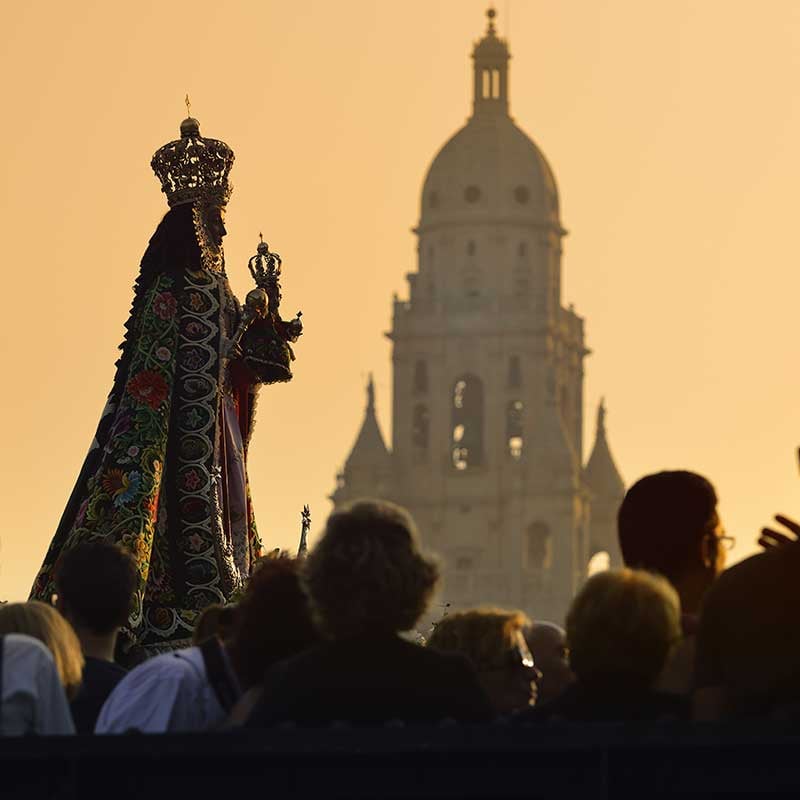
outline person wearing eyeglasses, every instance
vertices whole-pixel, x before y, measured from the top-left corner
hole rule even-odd
[[[509,714],[535,705],[542,673],[537,669],[523,633],[530,620],[521,612],[490,608],[479,608],[450,614],[437,623],[428,641],[428,647],[441,652],[458,653],[466,657],[475,669],[479,679],[497,714]]]
[[[703,598],[725,568],[727,554],[735,544],[734,538],[725,533],[717,507],[718,501],[716,491],[709,480],[694,472],[678,470],[661,472],[643,477],[628,489],[618,512],[618,531],[620,546],[625,566],[657,573],[665,577],[679,594],[682,612],[681,622],[683,641],[673,651],[659,682],[660,689],[683,695],[692,693],[697,626]]]

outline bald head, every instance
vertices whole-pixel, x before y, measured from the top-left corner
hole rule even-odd
[[[542,678],[539,684],[539,705],[555,698],[575,679],[569,665],[565,631],[554,623],[542,621],[531,624],[524,629],[524,636],[533,655],[535,664],[542,674]]]

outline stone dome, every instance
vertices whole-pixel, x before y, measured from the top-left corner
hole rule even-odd
[[[560,231],[558,191],[553,173],[540,149],[513,121],[506,113],[475,114],[442,148],[434,159],[425,178],[421,200],[420,229],[447,223],[506,222],[552,227]]]

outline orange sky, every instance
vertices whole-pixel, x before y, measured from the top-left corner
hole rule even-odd
[[[284,316],[302,308],[307,333],[298,344],[295,381],[263,390],[251,449],[250,474],[260,531],[267,545],[296,547],[301,506],[310,502],[317,530],[330,509],[326,497],[361,423],[366,373],[375,370],[380,418],[388,436],[391,380],[387,331],[392,291],[405,292],[404,274],[415,268],[414,226],[424,174],[434,154],[469,114],[469,50],[484,28],[484,0],[337,0],[177,2],[31,2],[4,5],[0,39],[0,83],[4,109],[0,140],[4,313],[0,315],[5,431],[0,477],[4,513],[0,533],[0,598],[25,597],[85,456],[111,381],[139,260],[166,205],[148,165],[154,149],[176,136],[187,90],[205,135],[225,139],[237,152],[228,217],[227,268],[240,297],[250,287],[245,261],[254,251],[259,229],[284,258]],[[548,156],[559,184],[565,228],[564,296],[587,321],[587,435],[591,445],[595,402],[606,395],[611,447],[626,482],[659,468],[687,467],[708,474],[718,487],[723,518],[740,555],[750,551],[759,527],[777,510],[800,516],[794,448],[800,441],[798,428],[797,305],[800,290],[797,188],[800,184],[800,4],[792,0],[742,1],[500,0],[498,23],[511,45],[511,113]]]

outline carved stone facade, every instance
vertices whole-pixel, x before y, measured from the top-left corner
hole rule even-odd
[[[584,320],[561,302],[562,229],[556,183],[547,161],[532,140],[514,122],[508,112],[508,47],[494,30],[494,13],[490,12],[488,31],[473,49],[475,95],[472,116],[435,157],[424,183],[418,227],[418,270],[408,275],[409,297],[394,302],[392,330],[394,380],[391,453],[385,446],[374,415],[374,390],[371,383],[364,423],[332,497],[336,505],[364,496],[379,496],[399,502],[413,512],[427,546],[442,557],[446,574],[442,600],[458,607],[491,604],[520,608],[539,619],[561,620],[596,551],[604,550],[618,564],[614,515],[625,490],[608,448],[601,418],[590,471],[582,468]]]

